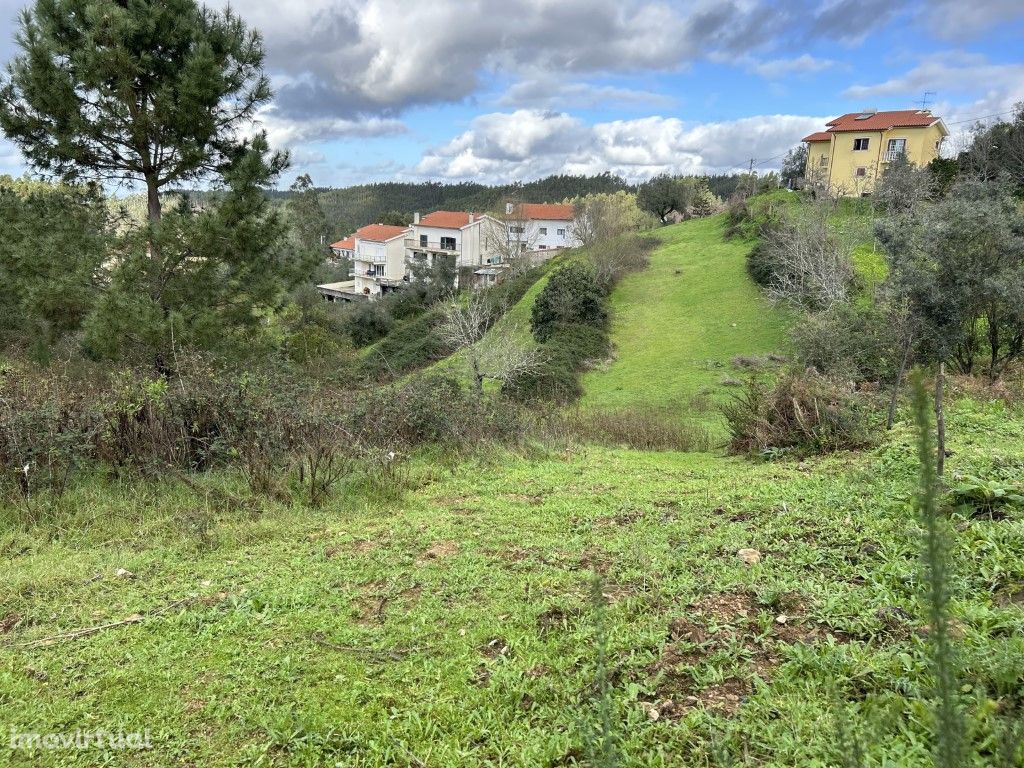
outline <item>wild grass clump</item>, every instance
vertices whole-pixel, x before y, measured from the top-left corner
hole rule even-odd
[[[719,408],[726,419],[730,437],[729,447],[733,453],[752,455],[774,450],[788,450],[803,455],[860,449],[871,445],[874,439],[870,425],[870,408],[844,385],[826,377],[808,371],[787,373],[774,384],[756,376],[748,379],[742,388]]]
[[[586,441],[613,447],[625,447],[637,450],[695,452],[711,450],[714,446],[714,440],[706,427],[700,424],[680,419],[678,412],[670,409],[651,407],[631,407],[616,410],[578,411],[567,417],[567,427],[571,433]]]

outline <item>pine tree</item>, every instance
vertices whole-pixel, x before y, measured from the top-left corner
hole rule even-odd
[[[40,0],[22,13],[16,39],[22,53],[10,63],[0,91],[0,126],[36,169],[61,175],[65,180],[84,178],[106,181],[142,182],[147,189],[149,221],[156,223],[161,219],[160,189],[221,173],[240,143],[236,135],[271,98],[270,84],[262,69],[264,54],[261,37],[230,10],[215,13],[192,0]]]

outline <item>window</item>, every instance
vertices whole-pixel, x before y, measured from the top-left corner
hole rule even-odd
[[[420,246],[423,247],[427,247],[428,243],[428,236],[425,234],[421,234],[420,237]]]
[[[546,227],[541,227],[539,230],[539,234],[545,237],[548,233],[548,228]]]
[[[559,228],[561,229],[557,229],[557,236],[561,237],[565,237],[567,231],[563,228]]]
[[[828,156],[823,154],[820,158],[819,163],[820,167],[827,167],[828,165]]]
[[[456,250],[456,241],[454,237],[441,237],[440,241],[440,245],[441,249],[446,250]]]
[[[888,141],[886,154],[884,159],[887,161],[894,161],[900,156],[904,155],[906,150],[906,144],[907,140],[904,137],[899,139],[891,139]]]
[[[509,231],[515,234],[523,234],[525,231],[524,227],[520,226],[512,226]]]
[[[547,248],[547,246],[542,244],[543,245],[539,245],[539,250],[546,250]]]
[[[853,147],[854,151],[863,151],[868,149],[869,143],[869,138],[858,138],[854,140],[854,145]]]
[[[864,167],[857,167],[855,173],[855,177],[866,177],[867,173],[866,174],[867,169]]]

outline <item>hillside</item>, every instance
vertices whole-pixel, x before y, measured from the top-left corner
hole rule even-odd
[[[722,382],[742,374],[734,364],[735,357],[752,357],[783,351],[785,343],[786,314],[767,302],[745,272],[745,257],[752,244],[742,241],[728,241],[723,238],[724,216],[693,220],[656,231],[663,244],[652,253],[649,269],[626,277],[612,293],[614,359],[609,366],[593,371],[584,378],[585,395],[580,406],[586,409],[607,409],[637,406],[665,407],[684,413],[695,396],[722,392]]]
[[[795,463],[761,464],[700,454],[650,453],[592,448],[533,456],[499,455],[474,461],[416,463],[411,490],[396,501],[366,495],[355,481],[323,511],[249,497],[243,478],[230,473],[199,476],[191,488],[174,482],[96,480],[69,493],[51,519],[33,522],[7,507],[0,516],[0,700],[22,731],[44,733],[97,724],[151,734],[153,750],[117,754],[122,766],[578,765],[599,716],[597,646],[606,646],[611,716],[624,766],[727,765],[718,755],[775,765],[835,765],[839,716],[852,714],[871,729],[868,755],[889,765],[929,766],[919,694],[928,683],[916,594],[917,528],[904,503],[913,489],[913,449],[903,428],[877,453]],[[955,561],[973,564],[955,580],[955,609],[968,653],[964,684],[1005,695],[1016,678],[1011,665],[1024,651],[1024,615],[1019,604],[1024,556],[1017,520],[961,519]],[[1002,406],[964,403],[950,413],[954,470],[992,472],[991,435],[997,432],[1004,456],[1024,455],[1024,422]],[[79,765],[75,751],[6,755],[14,766]],[[735,553],[749,546],[762,552],[762,563],[747,568]],[[601,574],[603,598],[588,598],[593,572]],[[97,626],[81,638],[60,634]]]

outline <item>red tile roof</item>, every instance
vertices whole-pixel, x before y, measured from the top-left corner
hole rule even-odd
[[[331,249],[340,250],[354,250],[355,246],[355,236],[353,235],[333,243],[330,247]]]
[[[473,214],[464,212],[442,211],[436,211],[421,218],[419,224],[423,226],[451,229],[460,229],[469,225],[471,217],[474,222],[484,218],[479,214]]]
[[[881,131],[901,127],[927,127],[941,120],[926,110],[900,110],[876,112],[863,119],[857,119],[862,115],[870,113],[851,113],[843,115],[827,123],[829,132]]]
[[[824,142],[831,141],[832,134],[828,132],[816,132],[802,139],[803,142]]]
[[[570,204],[534,204],[524,203],[517,210],[515,214],[528,220],[549,220],[570,221],[574,219],[574,207]]]
[[[355,233],[354,238],[376,242],[385,242],[405,234],[409,230],[405,227],[378,224],[374,224],[363,227]]]

